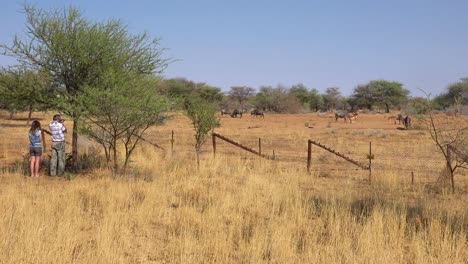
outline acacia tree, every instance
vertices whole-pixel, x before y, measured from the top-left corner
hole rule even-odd
[[[82,105],[87,109],[82,116],[85,123],[84,130],[93,139],[103,147],[106,155],[106,159],[108,163],[112,160],[114,172],[118,172],[120,167],[119,163],[118,152],[119,146],[123,146],[125,150],[125,158],[123,162],[123,170],[125,171],[131,156],[135,148],[140,141],[145,139],[142,137],[149,127],[153,125],[161,124],[165,118],[164,114],[168,108],[168,102],[156,93],[156,79],[151,76],[132,73],[112,72],[103,75],[98,86],[85,86],[83,96],[86,100],[79,100],[85,103]]]
[[[365,106],[370,110],[376,104],[380,104],[384,105],[387,113],[391,112],[390,111],[390,106],[399,106],[403,101],[407,100],[409,94],[409,90],[403,88],[403,84],[397,82],[393,82],[384,80],[374,80],[364,85],[360,85],[356,87],[352,96],[354,101],[360,106]]]
[[[126,26],[116,19],[100,23],[93,22],[83,17],[81,12],[73,7],[48,11],[42,10],[26,4],[23,9],[27,19],[26,24],[27,29],[24,40],[16,35],[11,46],[1,45],[5,54],[14,57],[20,62],[34,69],[47,71],[61,96],[57,109],[73,119],[72,152],[73,167],[76,171],[78,154],[77,142],[78,136],[78,126],[84,109],[78,100],[86,98],[81,96],[84,86],[92,86],[99,81],[103,73],[111,69],[116,69],[143,74],[161,73],[166,66],[168,61],[162,58],[162,51],[159,47],[158,40],[150,39],[147,34],[133,35],[128,32]]]
[[[18,111],[25,109],[25,105],[24,101],[18,99],[18,95],[19,96],[18,92],[24,87],[21,83],[21,81],[18,76],[7,70],[3,69],[0,73],[0,104],[1,108],[6,109],[10,114],[10,119],[12,119],[14,114]]]
[[[194,128],[195,146],[197,162],[197,168],[200,169],[200,160],[199,156],[201,147],[206,141],[209,135],[209,132],[215,128],[220,126],[219,120],[216,115],[216,110],[215,106],[211,103],[199,98],[193,98],[186,102],[186,115],[191,121]]]
[[[434,98],[434,102],[443,108],[447,108],[453,106],[455,114],[461,114],[461,109],[463,105],[468,105],[468,78],[462,78],[461,81],[452,84],[447,87],[447,92],[440,95]]]
[[[330,87],[326,89],[325,94],[322,95],[324,102],[324,103],[326,106],[327,110],[335,110],[337,107],[342,97],[340,89],[337,87]]]
[[[324,103],[323,97],[322,96],[317,89],[313,88],[309,93],[309,103],[310,109],[316,111],[316,112],[321,108],[323,107]]]
[[[297,113],[301,109],[302,105],[299,98],[287,88],[283,86],[279,85],[274,88],[270,86],[262,86],[258,92],[255,97],[254,103],[256,108],[264,109],[269,111],[280,112]]]
[[[260,109],[267,110],[271,110],[274,108],[273,97],[274,90],[273,87],[269,86],[261,86],[258,93],[255,95],[255,99],[254,101],[255,107]]]
[[[294,85],[289,89],[289,93],[297,98],[303,107],[307,107],[309,103],[310,99],[310,97],[308,89],[302,84],[296,84],[298,85]]]
[[[251,97],[255,94],[255,89],[250,87],[242,86],[233,86],[235,87],[231,87],[230,91],[228,93],[230,98],[235,101],[238,102],[240,107],[243,107],[245,102]]]
[[[45,109],[48,105],[48,84],[46,76],[42,73],[34,72],[23,67],[13,67],[15,68],[3,69],[0,72],[0,104],[10,112],[10,119],[12,119],[14,112],[28,110],[28,116],[27,123],[29,123],[34,109]]]

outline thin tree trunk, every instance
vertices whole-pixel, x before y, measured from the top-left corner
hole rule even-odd
[[[78,149],[77,145],[78,137],[78,120],[74,118],[73,123],[72,142],[72,169],[75,173],[77,171],[78,165]]]
[[[125,144],[125,160],[123,166],[123,171],[126,172],[127,166],[129,159],[129,158],[131,154],[131,149],[130,151],[127,144]]]
[[[199,170],[200,172],[200,160],[199,155],[200,151],[198,150],[196,150],[197,165],[198,172]]]
[[[113,160],[114,166],[113,166],[114,168],[114,172],[117,172],[118,168],[117,154],[116,145],[116,140],[114,139],[113,155]]]
[[[455,193],[454,173],[454,170],[452,169],[451,158],[452,153],[451,152],[450,146],[447,146],[447,154],[446,158],[447,162],[447,169],[449,170],[450,174],[450,178],[452,190],[452,193]]]
[[[108,151],[108,150],[107,146],[103,143],[99,143],[102,145],[105,152],[106,163],[108,164],[110,159],[109,155],[110,155]]]

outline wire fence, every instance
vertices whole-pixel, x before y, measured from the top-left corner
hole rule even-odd
[[[383,134],[376,138],[372,138],[372,153],[374,157],[372,161],[372,171],[373,177],[383,177],[387,175],[391,175],[407,180],[412,178],[419,182],[434,182],[439,178],[445,167],[445,161],[437,148],[431,141],[421,137],[404,137],[397,139],[387,137]],[[259,137],[255,135],[239,133],[234,132],[224,136],[274,159],[275,162],[307,172],[307,161],[308,139],[307,135],[281,135],[277,137]],[[312,146],[310,172],[316,176],[339,177],[356,177],[367,178],[368,172],[356,166],[326,150],[316,146]],[[321,134],[314,136],[313,139],[362,164],[368,165],[369,144],[363,138],[366,134],[356,133],[347,135]],[[193,142],[193,131],[187,130],[166,130],[152,131],[146,135],[142,144],[157,145],[169,153],[175,153],[191,155],[194,153]],[[7,155],[20,157],[28,151],[28,141],[27,134],[14,132],[0,139],[0,167],[11,165],[13,159],[6,159]],[[229,156],[240,156],[253,159],[257,158],[254,154],[246,152],[226,142],[219,140],[216,146],[216,154]],[[205,144],[202,149],[202,154],[207,155],[213,153],[212,144]],[[67,137],[67,151],[71,151],[71,132]],[[466,169],[459,172],[466,177]],[[87,144],[78,144],[82,146]]]
[[[414,139],[404,139],[393,142],[386,142],[372,141],[372,171],[373,177],[385,177],[389,175],[394,177],[413,182],[425,183],[437,181],[444,172],[446,164],[444,158],[436,147],[431,141]],[[325,149],[313,145],[313,150],[311,154],[311,164],[309,170],[312,174],[320,176],[326,174],[330,177],[360,177],[367,176],[367,172],[351,163]],[[294,139],[286,140],[273,140],[261,139],[262,145],[259,146],[264,154],[270,151],[275,151],[275,162],[284,163],[288,166],[297,166],[306,169],[307,159],[307,140],[303,140],[299,141]],[[323,139],[329,142],[326,146],[333,146],[333,149],[351,159],[365,165],[369,163],[369,145],[361,141],[351,140],[337,140]],[[238,151],[233,150],[234,146],[219,144],[216,151],[228,155],[245,155]],[[244,137],[242,142],[248,142],[251,144],[244,144],[254,148],[255,144],[259,139]],[[461,176],[467,176],[467,171],[460,171]]]

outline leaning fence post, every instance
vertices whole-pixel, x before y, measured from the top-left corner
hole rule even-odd
[[[308,140],[308,147],[307,162],[307,173],[310,174],[311,158],[311,145],[312,145],[310,140]]]
[[[213,132],[212,137],[213,153],[214,158],[216,155],[216,137],[214,133]]]

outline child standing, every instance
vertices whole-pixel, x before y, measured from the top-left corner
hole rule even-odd
[[[40,121],[34,120],[29,131],[30,151],[30,167],[31,177],[39,177],[40,161],[42,153],[43,141],[44,136],[42,133]]]

